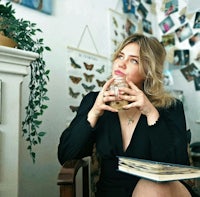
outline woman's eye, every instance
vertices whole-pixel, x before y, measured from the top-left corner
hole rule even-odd
[[[138,64],[138,61],[135,59],[131,59],[130,62],[134,64]]]
[[[118,59],[122,60],[123,58],[123,56],[122,55],[118,55]]]

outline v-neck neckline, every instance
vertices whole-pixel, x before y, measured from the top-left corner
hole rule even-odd
[[[120,118],[118,113],[116,113],[116,116],[118,120],[118,130],[120,137],[120,148],[125,155],[128,151],[129,149],[129,148],[131,145],[134,138],[135,132],[136,132],[141,121],[142,113],[140,116],[133,132],[129,143],[126,149],[123,148],[123,141],[122,130],[121,125]]]

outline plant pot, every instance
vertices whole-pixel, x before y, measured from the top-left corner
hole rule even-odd
[[[11,39],[5,36],[0,34],[0,45],[14,48],[14,47],[18,46],[16,45],[18,44]]]

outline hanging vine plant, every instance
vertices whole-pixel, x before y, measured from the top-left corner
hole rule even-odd
[[[5,36],[12,39],[17,44],[16,48],[37,53],[38,55],[37,59],[31,62],[30,67],[29,97],[27,106],[25,108],[26,113],[25,118],[22,122],[22,135],[27,142],[28,143],[27,148],[34,163],[36,158],[36,154],[34,150],[34,146],[40,144],[42,137],[46,134],[44,131],[40,131],[40,127],[42,123],[40,119],[44,112],[48,107],[45,103],[49,100],[47,93],[47,84],[49,80],[49,71],[46,67],[46,63],[43,57],[44,50],[51,51],[50,47],[44,45],[44,41],[43,38],[37,38],[37,33],[42,33],[41,29],[37,28],[35,23],[22,19],[18,19],[14,16],[15,12],[10,1],[5,4],[0,4],[0,33]]]

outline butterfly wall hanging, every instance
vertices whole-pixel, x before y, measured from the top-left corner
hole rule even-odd
[[[68,52],[66,68],[66,78],[68,90],[66,93],[67,101],[67,112],[68,116],[67,118],[70,122],[73,117],[77,111],[81,101],[83,97],[87,94],[92,91],[99,91],[105,83],[108,78],[109,75],[110,77],[111,69],[111,63],[109,59],[100,55],[91,53],[92,52],[83,51],[76,48],[69,47],[67,48]]]

